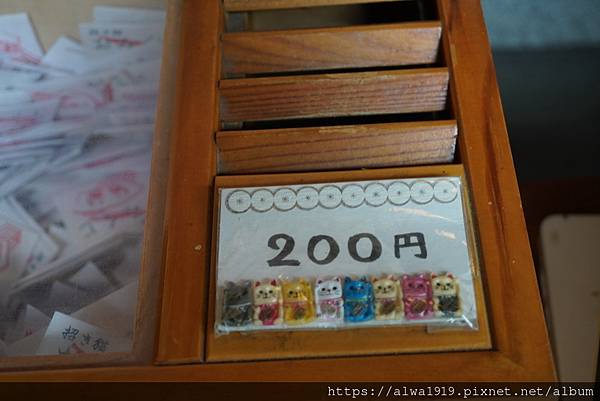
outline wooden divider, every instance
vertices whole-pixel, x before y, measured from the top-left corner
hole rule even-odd
[[[379,66],[392,66],[426,64],[434,63],[437,59],[441,33],[441,25],[438,21],[377,25],[355,26],[336,28],[304,29],[277,31],[225,33],[222,37],[223,61],[223,73],[228,74],[246,74],[269,73],[287,71],[298,71],[321,70],[339,68],[361,68]]]
[[[372,3],[376,2],[395,1],[399,0],[224,0],[225,11],[249,11],[258,10],[277,9],[320,6],[344,5],[351,4]]]
[[[457,132],[456,121],[441,121],[377,124],[243,131],[227,131],[217,133],[217,143],[219,150],[219,174],[269,173],[299,171],[314,171],[332,169],[390,167],[407,165],[448,163],[453,161]]]
[[[445,109],[449,76],[447,68],[425,68],[425,69],[329,74],[222,80],[220,84],[221,122],[235,122],[320,117],[366,115],[440,111]]]

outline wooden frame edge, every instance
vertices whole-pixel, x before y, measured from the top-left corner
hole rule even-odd
[[[179,55],[177,90],[168,188],[167,213],[165,220],[165,251],[162,301],[159,333],[155,362],[159,364],[198,362],[203,359],[206,285],[210,245],[210,227],[205,227],[211,212],[213,178],[216,172],[216,146],[214,141],[217,119],[217,86],[220,62],[218,43],[223,22],[220,1],[206,1],[182,0],[181,43],[182,51]],[[198,23],[198,16],[202,16],[203,23]]]
[[[216,363],[185,365],[102,368],[66,370],[58,372],[47,371],[31,372],[13,372],[0,376],[0,381],[29,381],[33,379],[44,381],[127,381],[151,382],[155,381],[178,382],[264,382],[264,380],[285,382],[294,381],[326,382],[381,381],[431,382],[436,377],[442,377],[448,382],[508,380],[513,381],[524,381],[531,380],[531,376],[522,376],[520,367],[501,353],[493,351],[486,352],[475,351],[465,353],[455,352],[428,354],[414,354],[360,357],[284,360],[255,362]],[[496,372],[496,378],[490,379],[481,372]],[[355,366],[360,368],[340,369],[340,366]],[[406,374],[400,377],[400,373]]]
[[[488,294],[488,310],[494,336],[494,349],[513,362],[522,371],[514,373],[532,379],[555,380],[556,376],[530,249],[500,98],[494,67],[481,8],[479,0],[437,0],[439,13],[443,29],[442,40],[444,55],[451,73],[450,90],[452,104],[459,126],[459,145],[472,193],[471,198],[476,217]],[[520,302],[521,297],[526,297],[527,303]]]
[[[305,7],[320,7],[340,5],[364,4],[376,2],[395,1],[398,0],[290,0],[265,0],[253,1],[244,0],[244,4],[240,4],[240,0],[224,0],[224,7],[226,11],[231,12],[258,11],[266,10],[287,9]]]
[[[397,381],[402,372],[401,380],[430,380],[441,377],[448,381],[556,381],[555,374],[528,243],[497,85],[480,6],[477,0],[437,0],[443,27],[443,47],[451,74],[452,99],[459,123],[459,141],[466,169],[477,224],[480,229],[479,244],[483,251],[481,256],[488,282],[486,296],[494,340],[494,351],[444,352],[433,354],[407,354],[403,355],[266,361],[259,363],[211,363],[175,366],[137,366],[0,373],[0,380],[28,381],[33,380],[198,381],[263,381],[265,377],[278,381],[301,380],[330,380],[361,381],[372,380]],[[180,346],[166,338],[173,333],[181,340],[182,330],[166,320],[165,313],[175,310],[168,297],[164,300],[158,358],[161,363],[199,360],[198,348]],[[532,298],[523,311],[515,294]],[[175,289],[172,279],[164,284],[170,297]],[[339,371],[340,364],[356,365],[362,368]],[[201,319],[192,325],[198,330],[204,329]],[[175,265],[165,273],[172,278]],[[168,231],[173,232],[173,226],[166,225]],[[192,264],[188,269],[198,269]]]

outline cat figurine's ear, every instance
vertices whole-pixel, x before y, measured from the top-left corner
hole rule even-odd
[[[447,276],[448,278],[453,279],[454,279],[454,276],[450,273],[448,273]]]
[[[406,274],[405,274],[402,276],[402,280],[406,280],[410,277]]]
[[[277,284],[277,282],[274,278],[273,281],[272,279],[270,283],[272,286],[276,286]]]
[[[340,283],[341,283],[341,280],[339,276],[334,276],[332,280],[337,282]]]
[[[234,283],[230,281],[227,281],[225,284],[225,288],[228,289],[230,289],[234,287]]]
[[[430,277],[432,278],[430,279],[433,279],[437,277],[438,276],[434,273],[432,273]]]
[[[360,279],[360,281],[362,281],[366,283],[368,283],[369,280],[368,279],[366,276],[362,276]]]
[[[255,283],[255,287],[257,287],[261,285],[261,282],[260,281],[256,281]]]
[[[323,283],[323,280],[322,279],[318,279],[316,283],[319,284]]]
[[[349,277],[345,277],[344,282],[346,284],[350,283],[351,281],[352,283],[352,279]]]

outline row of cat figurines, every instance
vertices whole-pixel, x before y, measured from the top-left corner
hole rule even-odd
[[[309,279],[301,278],[281,281],[276,279],[257,281],[244,280],[237,283],[228,281],[223,289],[223,299],[220,324],[226,327],[259,326],[302,325],[317,321],[331,323],[348,322],[353,323],[374,320],[394,320],[405,319],[410,320],[444,318],[453,319],[462,315],[462,305],[457,278],[448,273],[435,274],[429,273],[405,274],[401,276],[389,275],[356,278],[335,276],[314,279],[314,285]]]

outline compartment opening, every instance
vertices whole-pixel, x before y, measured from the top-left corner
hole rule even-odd
[[[375,124],[382,123],[409,122],[445,120],[452,119],[452,116],[447,109],[442,111],[418,113],[406,113],[375,115],[355,116],[342,116],[322,118],[309,118],[278,120],[256,121],[248,121],[238,124],[227,124],[222,127],[224,131],[231,130],[256,130],[267,129],[290,128],[349,125]]]
[[[438,55],[435,63],[384,66],[380,66],[360,68],[347,68],[327,69],[313,70],[291,71],[275,72],[246,74],[230,74],[224,77],[225,79],[238,78],[254,78],[267,77],[290,76],[303,76],[325,74],[352,73],[369,72],[407,70],[413,70],[417,68],[430,68],[445,67],[445,65],[438,52]]]
[[[288,29],[317,28],[337,27],[344,26],[432,20],[438,19],[437,7],[434,0],[406,0],[378,3],[342,5],[291,9],[241,12],[227,12],[225,28],[227,32],[256,31],[266,31]]]

